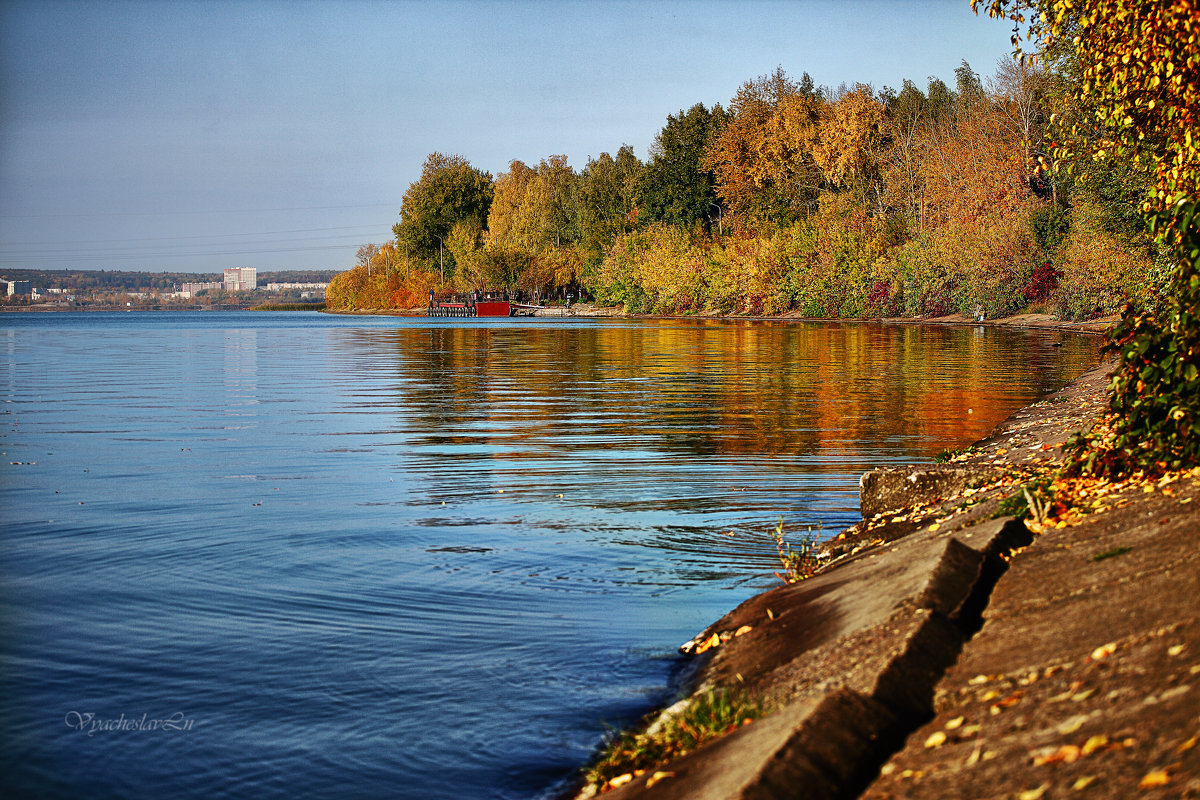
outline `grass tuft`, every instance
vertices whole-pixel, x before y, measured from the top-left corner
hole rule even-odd
[[[667,720],[652,733],[621,733],[607,743],[598,759],[586,771],[586,781],[602,791],[611,786],[609,782],[620,776],[636,774],[687,753],[704,743],[717,738],[761,717],[764,712],[761,703],[749,700],[745,693],[719,690],[696,695],[683,711]]]
[[[774,573],[786,583],[794,583],[812,577],[817,571],[820,565],[817,553],[818,536],[810,528],[799,540],[795,549],[784,537],[783,520],[781,516],[777,526],[772,534],[783,570],[782,574],[778,572]]]

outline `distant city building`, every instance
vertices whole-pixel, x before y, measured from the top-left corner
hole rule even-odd
[[[17,295],[31,295],[33,289],[31,281],[9,281],[7,287],[7,295],[11,297]]]
[[[328,285],[327,283],[275,282],[271,282],[266,285],[267,291],[276,292],[295,290],[316,290],[323,294]]]
[[[257,288],[257,268],[225,268],[223,272],[225,291],[242,291],[253,290]]]
[[[174,296],[186,299],[190,299],[201,291],[210,290],[220,290],[223,285],[221,282],[184,282],[179,292],[176,292]]]

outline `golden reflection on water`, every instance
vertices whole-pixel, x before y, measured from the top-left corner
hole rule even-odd
[[[962,445],[983,436],[1016,409],[1063,385],[1098,361],[1098,340],[1073,334],[956,327],[847,324],[686,321],[571,323],[456,324],[404,327],[387,332],[394,355],[386,364],[400,380],[396,399],[407,417],[409,429],[440,437],[439,441],[503,442],[507,457],[520,457],[524,445],[554,446],[555,440],[578,441],[578,437],[606,437],[617,447],[633,443],[680,454],[812,459],[815,463],[929,457],[943,447]]]

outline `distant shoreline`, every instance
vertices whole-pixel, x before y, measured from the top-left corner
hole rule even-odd
[[[71,307],[55,306],[44,304],[26,306],[0,306],[0,313],[55,313],[76,312],[80,313],[101,312],[134,312],[167,311],[171,312],[202,311],[251,311],[251,306],[222,305],[218,306],[139,306],[95,305]]]
[[[684,315],[650,315],[628,314],[616,307],[610,307],[576,304],[569,315],[561,314],[561,307],[553,307],[557,313],[533,315],[558,319],[615,318],[657,320],[692,320],[845,323],[872,323],[909,325],[973,326],[1030,329],[1066,330],[1093,335],[1106,335],[1120,318],[1115,315],[1081,321],[1063,320],[1049,314],[1024,313],[1008,317],[978,321],[960,314],[932,317],[847,318],[817,318],[787,315],[773,316],[745,316],[706,314]],[[1,313],[103,312],[252,311],[252,306],[173,306],[151,307],[99,306],[71,307],[36,305],[32,306],[0,306]],[[320,313],[348,316],[374,316],[425,317],[424,308],[400,309],[365,309],[333,310],[326,308]]]
[[[565,316],[561,313],[533,315],[560,319],[609,318],[675,320],[762,321],[840,323],[877,323],[911,325],[944,325],[1067,330],[1095,335],[1105,335],[1116,323],[1120,316],[1112,315],[1090,320],[1077,321],[1060,319],[1050,314],[1024,313],[1002,318],[977,321],[960,314],[932,317],[844,318],[818,318],[789,315],[769,316],[750,316],[707,314],[681,315],[647,315],[626,313],[618,307],[595,306],[587,304],[578,304],[572,307],[572,313]],[[352,316],[378,316],[423,317],[425,308],[405,309],[361,309],[339,310],[326,309],[325,313]],[[557,313],[561,307],[553,307]]]

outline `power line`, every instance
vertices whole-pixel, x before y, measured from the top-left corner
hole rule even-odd
[[[181,240],[235,238],[240,237],[291,234],[346,230],[378,231],[384,226],[351,226],[329,227],[241,233],[184,235],[165,237],[122,238],[114,239],[72,240],[28,241],[4,242],[0,246],[33,247],[61,245],[87,245],[112,243],[165,242]]]
[[[362,245],[361,236],[341,236],[311,241],[303,245],[292,239],[268,240],[248,242],[246,247],[229,250],[233,243],[213,243],[207,246],[168,248],[158,245],[133,246],[114,248],[11,248],[0,246],[0,251],[10,257],[65,256],[76,254],[98,257],[136,257],[163,252],[176,252],[187,255],[219,255],[231,253],[248,253],[269,252],[283,250],[332,249]]]
[[[241,214],[266,212],[381,208],[396,209],[397,204],[393,203],[291,207],[234,209],[187,210],[131,212],[127,211],[64,213],[26,214],[0,214],[0,219],[41,219],[74,218],[120,217],[173,216],[230,214]]]

